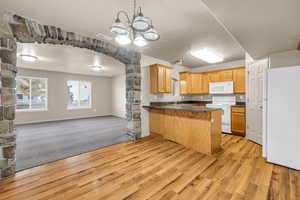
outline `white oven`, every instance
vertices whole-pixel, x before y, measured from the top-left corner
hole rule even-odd
[[[227,81],[229,82],[210,82],[209,85],[209,93],[212,94],[233,94],[234,92],[233,87],[234,89],[233,84],[233,82],[231,81]]]
[[[231,133],[231,106],[236,104],[236,97],[234,96],[213,96],[213,103],[211,104],[207,104],[206,107],[213,108],[218,108],[222,109],[222,132],[227,133]]]

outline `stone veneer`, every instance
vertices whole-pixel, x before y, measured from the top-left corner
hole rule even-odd
[[[44,25],[33,20],[9,13],[2,13],[0,16],[0,41],[1,76],[0,87],[1,91],[0,114],[0,178],[10,176],[15,174],[15,168],[16,162],[15,158],[16,144],[16,133],[14,125],[15,113],[15,91],[16,83],[15,79],[17,71],[16,64],[16,42],[27,43],[44,43],[56,45],[68,45],[80,48],[84,48],[110,56],[125,64],[126,68],[126,115],[128,123],[127,126],[127,134],[131,140],[135,140],[141,137],[141,127],[140,106],[141,100],[140,96],[141,86],[141,70],[140,66],[141,54],[126,48],[121,47],[107,41],[90,38],[73,32],[69,32],[54,26]]]

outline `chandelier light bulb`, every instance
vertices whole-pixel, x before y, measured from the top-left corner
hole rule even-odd
[[[147,41],[140,35],[139,35],[135,38],[134,43],[135,45],[139,47],[143,47],[147,45]]]
[[[119,44],[123,45],[127,45],[131,43],[131,39],[126,35],[118,35],[120,36],[116,36],[115,41]]]

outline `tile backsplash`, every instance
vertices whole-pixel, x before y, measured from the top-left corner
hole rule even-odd
[[[207,95],[186,95],[184,96],[184,100],[204,101],[212,101],[212,99],[213,95],[209,94],[205,94]],[[225,94],[227,95],[222,94],[221,96],[236,96],[236,101],[239,102],[245,102],[245,94]]]
[[[155,94],[157,95],[152,95],[151,102],[155,102],[172,101],[212,101],[212,99],[213,95],[208,94],[202,95],[183,95],[175,94],[177,95],[171,94]],[[236,101],[239,102],[245,102],[245,94],[229,94],[231,95],[226,94],[226,95],[231,96],[236,96]],[[224,95],[225,94],[221,95],[224,96]]]

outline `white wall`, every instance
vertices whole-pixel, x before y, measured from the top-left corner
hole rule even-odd
[[[215,70],[221,70],[229,68],[233,68],[243,66],[245,66],[245,60],[239,60],[230,62],[222,63],[221,63],[210,65],[195,68],[191,68],[191,70],[189,71],[196,72],[203,72]]]
[[[295,66],[300,64],[300,51],[296,50],[290,50],[292,51],[288,51],[277,53],[272,54],[269,56],[270,62],[270,68],[286,67],[291,66]]]
[[[124,74],[125,75],[121,75],[113,77],[112,82],[112,114],[115,116],[123,118],[126,118],[126,75]]]
[[[47,71],[26,69],[22,68],[18,68],[19,72],[18,73],[19,76],[28,76],[37,77],[48,78],[48,111],[32,112],[17,112],[16,117],[16,124],[49,121],[71,119],[110,115],[112,114],[112,79],[107,77],[94,76],[80,75],[58,72],[53,72]],[[69,110],[67,109],[68,99],[67,85],[67,80],[80,80],[87,81],[91,82],[92,86],[92,107],[89,109],[79,109]]]

